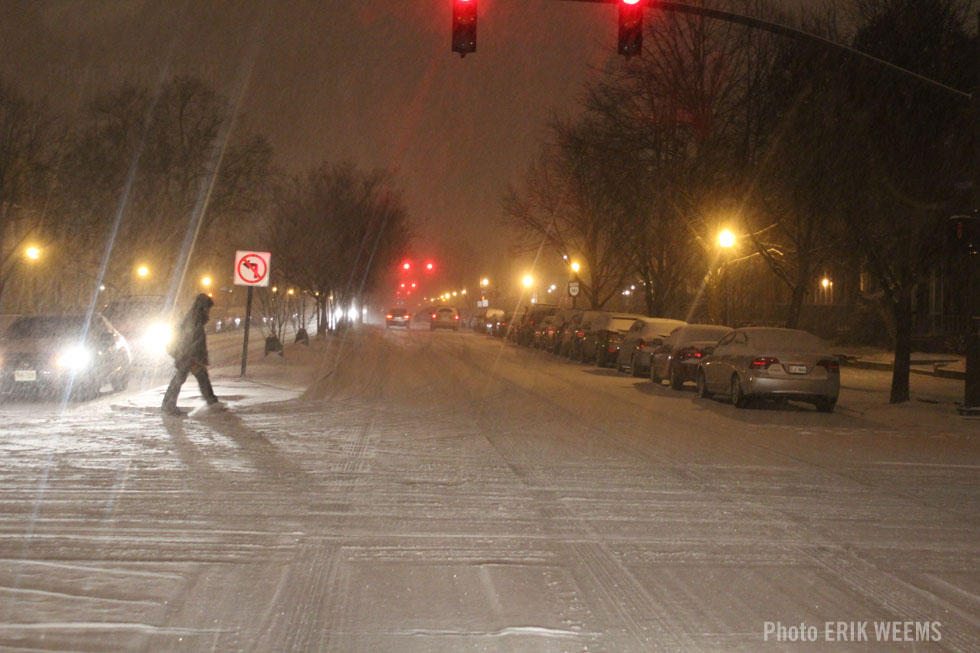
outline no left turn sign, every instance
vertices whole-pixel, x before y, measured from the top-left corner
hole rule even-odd
[[[269,285],[269,267],[271,256],[270,252],[237,251],[235,259],[234,281],[236,285],[265,287]]]

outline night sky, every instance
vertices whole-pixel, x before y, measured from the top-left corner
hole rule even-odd
[[[499,226],[500,198],[508,183],[523,172],[551,113],[573,111],[585,81],[596,73],[615,46],[615,7],[549,0],[481,0],[477,52],[463,59],[450,51],[451,0],[341,2],[337,0],[163,1],[135,0],[1,0],[0,5],[0,75],[30,96],[71,117],[95,91],[129,80],[152,86],[172,74],[195,74],[232,97],[243,87],[240,120],[269,137],[275,147],[278,166],[296,172],[324,160],[352,160],[365,167],[381,166],[396,169],[411,215],[422,224],[419,240],[424,249],[427,241],[499,248],[508,245]]]

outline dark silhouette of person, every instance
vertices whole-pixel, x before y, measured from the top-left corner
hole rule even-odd
[[[165,393],[162,405],[163,413],[171,415],[182,415],[183,411],[177,409],[177,398],[180,390],[188,375],[193,374],[197,380],[202,395],[209,405],[220,402],[215,395],[207,372],[208,358],[205,329],[213,301],[208,295],[202,293],[196,297],[192,306],[181,322],[171,346],[168,350],[173,357],[176,371]]]

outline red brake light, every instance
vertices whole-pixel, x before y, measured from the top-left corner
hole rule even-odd
[[[460,319],[458,314],[454,316],[454,319],[458,320]]]
[[[759,357],[752,361],[750,368],[754,370],[764,370],[768,369],[771,365],[779,363],[778,359],[771,357]]]
[[[833,373],[839,374],[839,362],[835,360],[827,359],[818,362],[817,365],[825,368],[828,372]]]
[[[678,360],[685,360],[689,358],[701,358],[703,355],[701,351],[695,349],[687,348],[679,351],[677,355]],[[756,370],[755,366],[755,362],[753,362],[752,367]],[[755,359],[758,361],[764,359]],[[774,361],[776,359],[770,359]]]
[[[436,319],[437,318],[437,314],[433,313],[431,316],[432,319]]]

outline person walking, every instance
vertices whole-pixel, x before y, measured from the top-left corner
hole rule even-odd
[[[201,293],[196,297],[192,306],[181,322],[168,351],[173,357],[176,370],[163,398],[162,413],[169,415],[181,415],[186,414],[177,407],[177,398],[181,388],[189,373],[193,374],[198,382],[201,393],[209,405],[218,404],[219,400],[215,395],[207,372],[208,358],[205,329],[213,301],[207,294]]]

